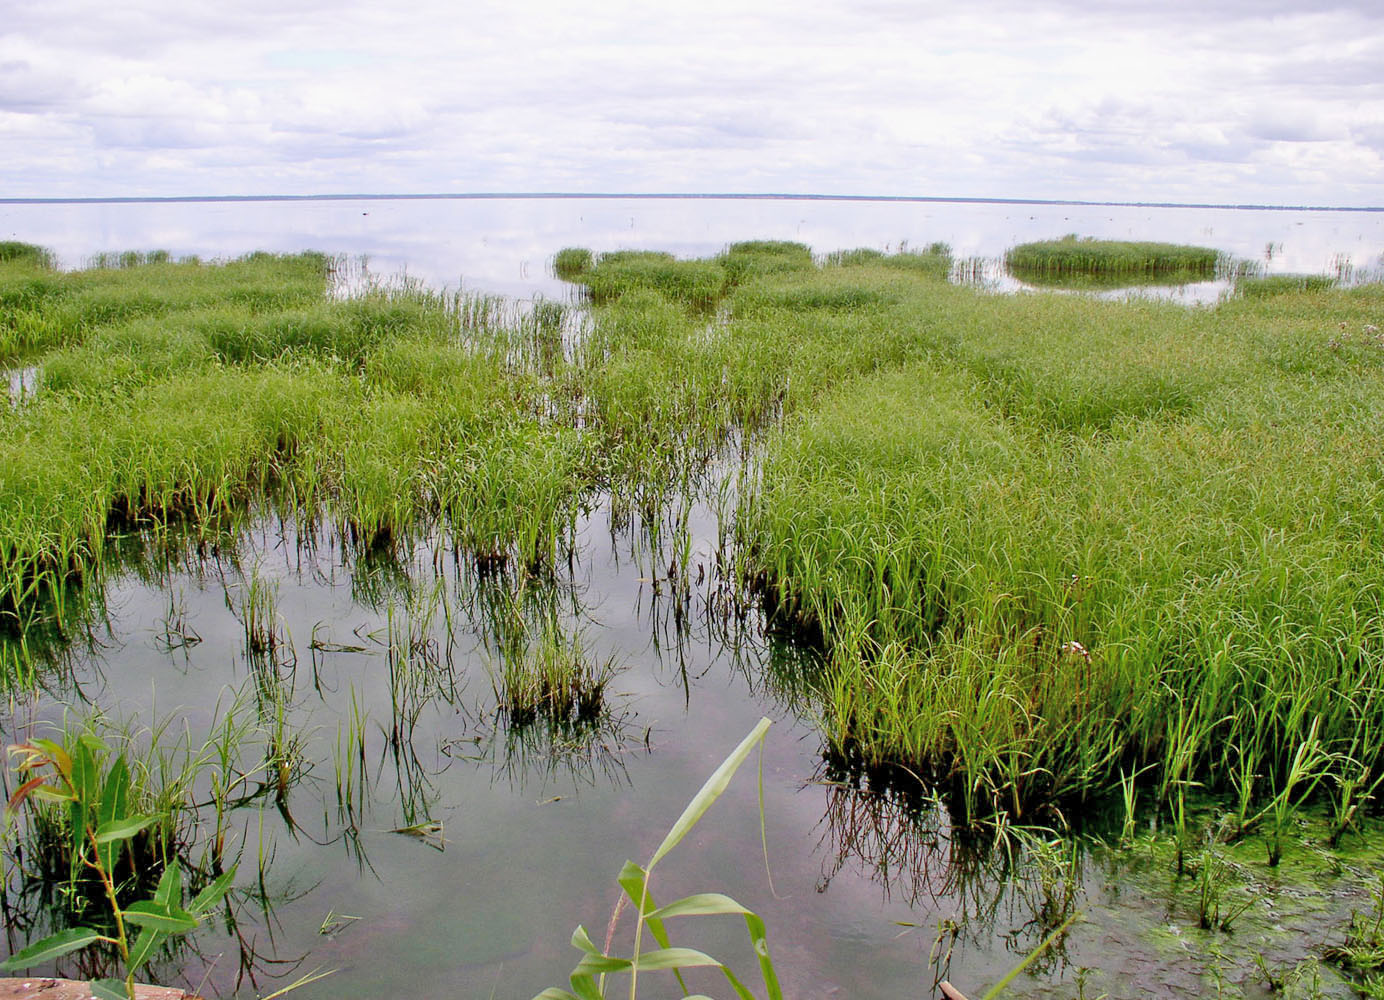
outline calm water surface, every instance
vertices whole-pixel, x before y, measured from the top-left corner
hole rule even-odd
[[[422,546],[400,558],[356,559],[332,532],[261,516],[222,549],[135,550],[105,583],[85,627],[50,647],[54,680],[44,698],[16,706],[7,739],[77,703],[141,725],[169,717],[198,740],[233,701],[299,742],[300,773],[283,800],[236,811],[229,838],[242,853],[237,929],[209,928],[182,961],[194,986],[210,962],[207,992],[255,996],[315,967],[339,971],[298,996],[529,997],[548,985],[563,985],[576,956],[567,941],[578,922],[600,943],[617,896],[613,878],[625,858],[645,859],[701,781],[762,714],[774,719],[763,764],[771,884],[762,858],[755,777],[745,772],[703,826],[663,863],[659,895],[726,890],[763,915],[790,996],[928,997],[940,973],[978,994],[1041,939],[1047,896],[1042,857],[1014,872],[953,850],[943,817],[856,795],[823,779],[818,734],[772,677],[776,655],[755,619],[728,618],[716,566],[718,523],[711,510],[689,510],[697,582],[668,580],[668,527],[615,516],[598,501],[578,525],[578,555],[548,588],[565,624],[598,658],[616,663],[611,716],[594,735],[566,738],[507,731],[494,707],[495,602],[513,583],[482,578],[444,546]],[[563,246],[658,249],[703,256],[744,238],[800,239],[818,251],[949,242],[958,257],[998,257],[1010,244],[1067,234],[1204,243],[1285,273],[1379,268],[1384,247],[1382,214],[699,200],[694,202],[549,201],[0,206],[0,235],[50,246],[68,267],[102,251],[162,249],[207,257],[308,249],[368,257],[371,272],[526,298],[569,294],[549,273],[550,255]],[[1207,969],[1187,956],[1203,946],[1166,875],[1092,850],[1081,857],[1079,904],[1088,917],[1066,946],[1011,989],[1017,995],[1072,996],[1080,969],[1092,968],[1091,995],[1204,992]],[[1349,879],[1310,893],[1286,882],[1271,911],[1247,918],[1235,944],[1294,961],[1319,942],[1322,920],[1340,920],[1362,897]],[[249,653],[241,620],[252,586],[270,588],[284,649],[268,660]],[[680,942],[704,947],[749,976],[754,965],[737,921],[686,924]],[[365,789],[351,810],[340,804],[338,767],[353,711],[364,739]],[[1247,958],[1226,973],[1247,995],[1258,995]],[[425,821],[442,825],[426,838],[393,832]],[[8,375],[11,396],[31,386],[32,372]]]

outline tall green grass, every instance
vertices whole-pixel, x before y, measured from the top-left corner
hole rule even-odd
[[[0,242],[0,265],[20,265],[41,270],[52,270],[56,265],[56,257],[52,252],[40,246],[20,241],[7,240]]]
[[[741,515],[747,558],[781,620],[823,640],[820,694],[829,737],[837,747],[867,762],[901,761],[953,791],[963,816],[1021,813],[1113,789],[1119,769],[1157,774],[1163,791],[1187,781],[1229,791],[1255,775],[1252,796],[1270,801],[1285,784],[1300,746],[1316,740],[1326,785],[1384,764],[1384,632],[1371,553],[1384,541],[1384,510],[1373,487],[1380,477],[1381,352],[1341,358],[1318,321],[1310,330],[1267,307],[1229,304],[1216,312],[1070,299],[940,298],[915,320],[916,333],[934,348],[924,364],[847,380],[786,426],[769,448],[760,488]],[[1353,294],[1322,293],[1314,311],[1366,317],[1379,307],[1378,288]],[[1283,365],[1276,352],[1295,342],[1316,364],[1302,374]]]
[[[1212,248],[1152,242],[1097,240],[1070,235],[1059,239],[1021,244],[1010,249],[1005,255],[1006,266],[1017,275],[1033,274],[1040,275],[1075,274],[1094,275],[1163,275],[1168,276],[1213,275],[1222,255]]]
[[[83,341],[92,331],[115,324],[144,318],[183,315],[214,306],[235,307],[257,313],[320,302],[325,294],[332,260],[314,253],[289,256],[257,254],[221,265],[140,257],[121,267],[96,267],[81,271],[61,272],[0,262],[0,361]]]
[[[440,534],[469,554],[480,572],[540,577],[574,547],[578,513],[601,493],[655,525],[696,498],[734,513],[736,558],[781,632],[813,648],[794,662],[835,751],[862,764],[897,763],[949,790],[964,816],[1033,812],[1105,792],[1136,771],[1166,800],[1196,783],[1231,793],[1248,828],[1309,789],[1358,810],[1362,776],[1384,765],[1384,629],[1374,555],[1384,546],[1380,482],[1384,352],[1375,333],[1384,298],[1379,285],[1230,298],[1213,309],[1044,295],[994,296],[946,283],[947,250],[888,255],[854,251],[817,263],[800,244],[754,241],[698,262],[643,251],[604,254],[579,278],[593,289],[591,315],[578,324],[555,302],[521,314],[486,296],[443,296],[408,284],[327,302],[320,258],[250,258],[222,266],[145,263],[123,270],[0,277],[0,320],[62,317],[89,291],[155,306],[92,313],[80,337],[48,341],[40,390],[0,430],[0,621],[17,631],[99,565],[114,537],[179,521],[209,525],[255,501],[308,518],[333,517],[365,553]]]

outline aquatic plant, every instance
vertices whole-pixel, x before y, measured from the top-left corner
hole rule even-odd
[[[56,265],[56,259],[53,253],[44,247],[20,241],[6,240],[0,242],[0,265],[18,265],[51,271]]]
[[[596,946],[582,925],[573,932],[571,945],[584,954],[570,976],[571,992],[551,987],[536,995],[535,1000],[586,1000],[607,996],[606,979],[610,974],[628,974],[630,1000],[638,996],[641,974],[672,971],[684,996],[691,995],[684,977],[685,970],[712,968],[720,971],[740,1000],[751,1000],[755,995],[727,965],[698,949],[673,946],[665,922],[678,917],[738,916],[744,919],[752,948],[757,959],[767,999],[780,1000],[782,993],[767,942],[767,930],[760,916],[721,893],[697,893],[658,907],[650,890],[654,869],[689,833],[724,792],[731,779],[757,745],[761,745],[771,721],[763,718],[709,777],[678,818],[643,867],[627,860],[616,879],[623,893],[611,926],[627,905],[632,905],[635,918],[632,948],[628,959],[612,953],[609,941],[604,950]],[[658,948],[645,949],[645,932],[657,942]]]
[[[593,265],[595,259],[591,250],[585,248],[569,247],[558,251],[553,258],[553,270],[556,276],[565,280],[572,281],[589,271]]]
[[[651,290],[672,301],[693,309],[705,311],[713,307],[725,292],[727,277],[725,271],[712,261],[680,261],[667,254],[625,251],[602,254],[591,269],[581,274],[578,279],[586,288],[592,302],[599,304],[610,302],[635,289]]]
[[[1018,275],[1029,273],[1045,274],[1064,273],[1144,275],[1213,274],[1222,255],[1215,249],[1167,243],[1100,240],[1069,235],[1061,239],[1019,244],[1005,253],[1005,266]]]
[[[117,888],[140,874],[133,841],[168,817],[135,812],[140,804],[131,793],[131,775],[123,752],[116,752],[89,731],[66,745],[40,737],[10,748],[10,755],[16,758],[21,781],[7,807],[13,811],[28,802],[35,809],[59,812],[68,834],[67,850],[72,882],[91,874],[100,881],[115,930],[111,933],[85,926],[67,928],[25,947],[0,964],[8,972],[38,965],[99,942],[116,946],[125,970],[124,980],[98,980],[89,984],[94,996],[107,1000],[124,997],[135,1000],[134,976],[168,937],[191,933],[232,888],[235,866],[216,877],[184,907],[181,869],[176,861],[164,867],[151,897],[133,902],[123,901]],[[130,928],[141,929],[132,942]],[[122,863],[128,867],[124,875],[117,873]]]
[[[1277,353],[1300,334],[1294,320],[1230,303],[1210,315],[1152,304],[962,298],[949,289],[929,295],[930,314],[897,312],[931,352],[928,362],[847,381],[793,419],[771,443],[760,483],[740,519],[749,575],[768,598],[771,620],[821,638],[827,667],[818,685],[831,740],[871,761],[899,761],[953,789],[961,816],[1019,812],[1112,788],[1133,767],[1158,780],[1160,800],[1189,780],[1225,790],[1237,769],[1269,779],[1246,791],[1258,812],[1277,800],[1288,815],[1313,793],[1379,765],[1382,684],[1376,591],[1356,544],[1327,525],[1348,523],[1371,539],[1382,527],[1367,488],[1376,461],[1349,441],[1375,438],[1378,363],[1362,356],[1349,376],[1318,334],[1309,378],[1282,370]],[[1312,739],[1315,725],[1328,777],[1307,780],[1293,752]],[[1379,294],[1363,291],[1330,300],[1359,323]],[[1302,520],[1303,504],[1333,511],[1321,521]]]
[[[1335,287],[1338,283],[1336,278],[1325,275],[1295,274],[1278,274],[1272,275],[1246,277],[1235,282],[1235,291],[1246,298],[1258,298],[1299,293],[1312,293],[1324,291]]]
[[[523,727],[541,718],[548,726],[565,730],[593,726],[607,710],[606,688],[617,671],[615,658],[597,659],[586,649],[580,633],[563,629],[550,610],[542,615],[536,634],[531,640],[521,634],[511,636],[499,651],[499,664],[491,673],[498,707],[513,727]]]

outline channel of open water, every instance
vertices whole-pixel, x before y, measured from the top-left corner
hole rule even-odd
[[[726,891],[762,915],[788,996],[927,997],[945,976],[976,997],[1039,942],[1058,914],[1079,908],[1085,919],[1008,990],[1018,996],[1091,996],[1200,995],[1218,980],[1249,996],[1268,995],[1250,958],[1256,950],[1282,966],[1312,957],[1365,897],[1373,856],[1300,865],[1258,885],[1264,898],[1229,937],[1196,929],[1187,889],[1153,856],[1086,845],[1071,858],[1061,845],[979,855],[953,841],[943,815],[828,781],[819,734],[790,687],[775,682],[778,650],[754,613],[734,614],[717,558],[723,525],[703,506],[687,511],[691,553],[677,579],[670,576],[670,527],[615,512],[597,497],[576,526],[576,555],[541,589],[591,656],[614,667],[608,714],[596,729],[575,735],[509,729],[495,707],[498,620],[518,581],[485,576],[441,542],[422,542],[403,554],[360,558],[327,526],[306,526],[265,511],[251,516],[220,546],[137,539],[88,599],[83,626],[48,644],[45,694],[14,706],[5,741],[74,710],[147,726],[166,719],[197,742],[230,707],[293,745],[297,766],[282,790],[230,813],[227,850],[241,855],[234,924],[205,928],[187,952],[155,968],[162,978],[219,995],[261,996],[312,969],[336,971],[298,996],[529,996],[564,981],[578,955],[567,942],[578,923],[603,943],[623,860],[646,860],[691,794],[762,714],[774,719],[762,758],[767,875],[754,766],[747,767],[700,827],[662,863],[656,888],[665,900],[692,891]],[[799,239],[818,251],[949,242],[958,258],[997,258],[1009,244],[1067,234],[1208,244],[1278,272],[1334,273],[1384,264],[1384,214],[879,203],[603,200],[52,205],[0,205],[0,235],[52,247],[67,267],[101,251],[162,249],[209,258],[308,249],[368,257],[371,272],[527,299],[570,295],[546,264],[561,246],[659,249],[704,256],[739,238]],[[675,942],[703,947],[755,981],[742,923],[723,917],[675,928]],[[279,647],[269,656],[248,650],[244,622],[250,595],[270,593]],[[1339,977],[1323,966],[1321,990],[1344,995]],[[346,758],[363,761],[363,777],[343,779]],[[23,945],[23,930],[10,920],[8,949]],[[29,907],[11,879],[7,906]],[[1167,290],[1195,304],[1214,295]]]

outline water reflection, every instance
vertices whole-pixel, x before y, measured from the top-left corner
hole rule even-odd
[[[552,274],[548,262],[565,246],[667,250],[681,256],[711,256],[733,241],[755,237],[806,242],[819,254],[856,246],[886,250],[946,241],[957,259],[998,259],[1012,245],[1074,233],[1101,238],[1209,245],[1240,259],[1262,260],[1270,273],[1334,273],[1344,259],[1356,269],[1379,269],[1384,248],[1384,213],[1087,206],[716,200],[501,200],[372,201],[367,217],[357,202],[0,205],[0,221],[19,238],[54,249],[65,267],[79,266],[96,251],[162,247],[176,256],[233,257],[255,250],[286,252],[316,249],[357,261],[365,254],[373,275],[404,274],[433,286],[464,287],[526,300],[538,296],[569,302],[571,289]]]

